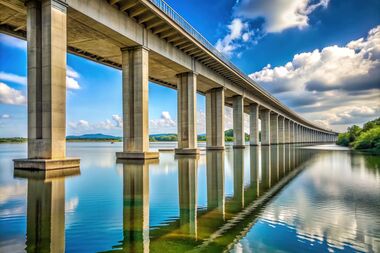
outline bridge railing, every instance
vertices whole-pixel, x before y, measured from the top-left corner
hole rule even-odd
[[[244,73],[237,67],[225,56],[219,51],[205,38],[194,28],[179,14],[163,0],[150,0],[153,4],[161,10],[176,23],[195,39],[199,42],[204,46],[217,57],[221,60],[227,65],[243,77],[247,81],[252,85],[258,89],[267,96],[278,103],[282,105],[286,110],[291,111],[288,107],[284,105],[276,98],[271,95],[271,94],[256,83],[248,76]]]

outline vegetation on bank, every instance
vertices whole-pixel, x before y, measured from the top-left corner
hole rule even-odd
[[[336,143],[338,145],[350,147],[355,150],[364,150],[380,152],[380,118],[376,119],[368,122],[363,125],[363,128],[358,127],[360,126],[354,125],[347,129],[347,132],[339,134],[338,139]]]
[[[23,143],[27,141],[27,138],[19,137],[11,137],[9,138],[0,138],[0,143]]]
[[[86,135],[74,136],[67,136],[66,140],[69,142],[121,142],[123,138],[109,135],[97,134],[84,134]],[[177,134],[155,134],[149,136],[149,142],[169,142],[178,140]],[[22,143],[27,141],[27,138],[17,137],[11,138],[0,138],[0,143]],[[225,130],[225,142],[233,142],[234,140],[233,133],[233,129]],[[204,134],[202,135],[198,135],[198,141],[203,142],[201,141],[206,141],[206,135]],[[249,134],[245,133],[245,140],[249,142]]]

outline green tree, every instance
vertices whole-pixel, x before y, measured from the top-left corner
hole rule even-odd
[[[377,126],[367,131],[362,133],[356,140],[353,144],[353,148],[356,149],[371,149],[380,151],[380,126]]]

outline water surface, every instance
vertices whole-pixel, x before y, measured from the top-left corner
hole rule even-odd
[[[121,143],[68,143],[68,155],[81,157],[81,168],[44,174],[13,170],[12,159],[26,157],[26,144],[0,144],[0,252],[203,252],[380,252],[380,157],[366,154],[358,154],[326,145],[310,148],[287,145],[272,146],[209,152],[203,151],[199,157],[177,157],[171,152],[161,152],[159,162],[134,163],[117,161],[114,153],[121,150]],[[168,144],[154,144],[152,148],[166,148]]]

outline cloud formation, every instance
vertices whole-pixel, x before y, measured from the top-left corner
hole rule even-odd
[[[25,104],[26,104],[26,98],[21,91],[15,89],[11,87],[10,87],[4,83],[0,82],[0,104],[22,105]]]
[[[80,89],[80,85],[78,81],[78,80],[80,77],[79,73],[74,70],[74,69],[69,66],[67,66],[66,75],[66,81],[67,89],[73,89],[75,90]]]
[[[2,34],[0,34],[0,43],[1,43],[7,46],[16,48],[24,50],[26,50],[27,46],[27,42],[24,40],[19,39],[8,35]]]
[[[317,117],[312,117],[319,122],[326,125],[344,125],[362,122],[378,115],[380,104],[380,25],[370,30],[367,37],[352,41],[343,47],[332,46],[310,52],[296,54],[291,61],[282,66],[274,67],[270,65],[257,72],[251,74],[250,77],[262,85],[283,102],[301,112],[321,114]]]
[[[222,38],[217,41],[215,45],[216,49],[228,57],[230,57],[240,48],[247,45],[255,44],[268,33],[279,33],[287,29],[294,28],[303,29],[309,26],[309,15],[316,10],[320,8],[327,8],[330,0],[242,0],[238,0],[235,5],[231,23],[227,27],[227,34]],[[238,52],[237,57],[241,56],[242,52]],[[251,25],[257,28],[252,30]]]
[[[0,72],[0,80],[5,82],[9,81],[10,82],[19,84],[24,85],[28,84],[27,83],[27,78],[23,76],[20,76],[15,74],[3,72]]]
[[[247,42],[253,34],[253,32],[249,30],[249,26],[247,22],[243,22],[242,19],[238,18],[234,18],[228,26],[228,32],[226,36],[222,39],[218,40],[215,46],[217,50],[227,56],[231,56],[234,50],[235,50],[240,47],[241,43],[243,42]]]
[[[329,0],[316,0],[318,1],[307,0],[241,0],[235,7],[235,14],[246,19],[252,20],[260,18],[264,18],[264,30],[268,33],[274,33],[281,32],[284,30],[295,27],[302,29],[308,26],[309,15],[318,8],[322,7],[325,8],[328,6]]]

